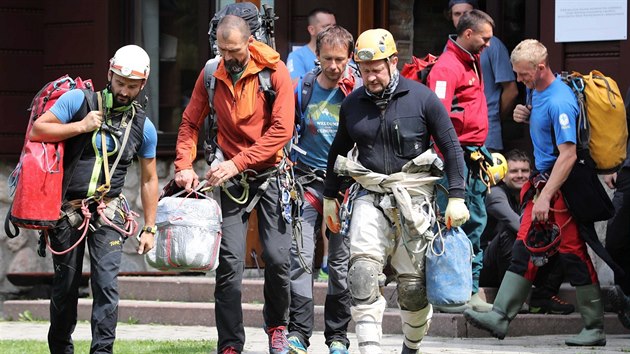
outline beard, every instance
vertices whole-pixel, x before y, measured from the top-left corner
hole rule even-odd
[[[239,62],[239,61],[235,59],[231,59],[229,60],[225,60],[224,62],[226,70],[232,75],[236,75],[241,73],[245,70],[246,64],[246,63]]]

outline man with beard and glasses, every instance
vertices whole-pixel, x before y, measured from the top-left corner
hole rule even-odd
[[[112,353],[118,317],[119,297],[117,283],[122,257],[123,243],[135,231],[125,219],[133,217],[122,191],[128,169],[135,157],[139,158],[141,175],[140,186],[145,225],[139,237],[138,254],[146,253],[154,247],[155,223],[158,195],[158,179],[156,169],[156,153],[157,135],[155,127],[135,100],[149,78],[150,58],[143,49],[133,44],[119,49],[110,61],[107,88],[99,92],[72,90],[62,95],[51,108],[34,122],[30,137],[31,141],[55,142],[65,141],[64,178],[69,178],[62,207],[63,213],[55,228],[48,231],[55,272],[52,287],[50,307],[50,327],[48,335],[50,353],[73,353],[75,348],[71,337],[77,321],[77,301],[86,243],[90,254],[90,272],[93,301],[91,322],[92,338],[90,353]],[[90,210],[82,213],[91,222],[80,231],[81,221],[75,223],[69,215],[81,215],[83,205]],[[88,107],[99,107],[91,112]]]
[[[242,18],[227,14],[217,24],[217,45],[222,57],[214,74],[216,84],[213,99],[217,128],[216,145],[224,157],[224,161],[212,165],[205,176],[210,185],[222,189],[220,194],[223,220],[219,265],[216,271],[215,302],[219,353],[241,353],[245,342],[241,297],[249,214],[255,205],[258,219],[258,232],[263,248],[262,257],[265,263],[264,304],[263,314],[268,335],[270,354],[289,353],[285,330],[288,324],[290,251],[292,239],[290,222],[284,219],[280,196],[286,192],[286,164],[283,148],[291,138],[294,130],[294,101],[293,88],[288,71],[277,52],[270,47],[254,39],[247,24]],[[203,68],[194,86],[191,100],[183,114],[176,145],[175,182],[190,192],[200,181],[192,167],[197,151],[198,132],[210,110]],[[259,72],[269,68],[272,87],[277,95],[271,107],[264,93],[260,91]]]
[[[444,217],[453,228],[462,224],[468,219],[468,211],[464,203],[463,157],[456,133],[446,111],[435,94],[422,84],[402,77],[397,69],[398,59],[396,46],[392,34],[384,29],[372,29],[362,33],[356,41],[354,60],[358,64],[364,87],[351,92],[341,104],[338,129],[329,151],[324,189],[323,216],[330,232],[347,234],[350,244],[350,260],[347,277],[347,282],[352,300],[351,312],[361,353],[381,353],[382,321],[387,302],[379,290],[385,281],[384,268],[388,262],[395,273],[404,339],[402,354],[417,353],[432,316],[432,308],[427,299],[424,256],[428,241],[436,235],[436,217],[433,209],[435,194],[435,182],[442,173],[443,163],[430,148],[432,138],[445,156],[445,167],[449,182],[449,204]],[[340,174],[352,176],[355,182],[342,205],[341,218],[337,198],[343,178]]]
[[[294,153],[296,179],[304,191],[304,201],[302,213],[301,238],[297,235],[292,247],[291,266],[291,300],[289,334],[288,340],[294,354],[306,354],[314,324],[313,285],[313,260],[318,231],[324,239],[329,236],[328,260],[329,268],[328,289],[325,305],[325,329],[324,334],[331,354],[348,354],[349,341],[346,334],[350,316],[350,296],[347,289],[346,278],[349,255],[348,238],[338,234],[326,234],[325,226],[321,227],[322,199],[328,152],[339,123],[339,112],[342,100],[359,85],[360,79],[355,78],[356,72],[348,64],[353,51],[353,36],[341,26],[334,25],[319,33],[316,42],[316,52],[320,65],[301,79],[296,88],[296,114],[299,118],[299,139],[297,144],[299,152]]]
[[[472,244],[474,256],[472,263],[473,284],[472,297],[468,303],[458,306],[436,306],[437,311],[446,312],[461,313],[467,308],[472,307],[479,311],[488,311],[492,308],[479,295],[479,277],[482,266],[483,252],[480,246],[480,239],[487,221],[487,215],[484,201],[488,186],[488,181],[481,173],[483,163],[492,161],[490,154],[484,145],[488,132],[488,114],[481,67],[480,54],[490,43],[493,33],[494,22],[490,16],[480,10],[474,9],[460,16],[456,30],[457,34],[449,36],[445,51],[439,58],[428,75],[427,84],[441,100],[447,110],[460,142],[465,163],[466,194],[464,199],[458,200],[461,204],[465,202],[470,211],[470,219],[462,227]],[[445,210],[446,199],[442,194],[438,194],[438,201],[441,210]],[[448,181],[443,177],[440,184],[448,187]]]

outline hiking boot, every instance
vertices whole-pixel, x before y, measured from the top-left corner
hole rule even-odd
[[[479,293],[474,293],[471,297],[471,298],[468,302],[469,307],[471,307],[474,311],[479,312],[488,312],[492,310],[492,304],[490,304],[484,301],[479,295]]]
[[[408,347],[403,343],[403,345],[402,349],[401,354],[418,354],[418,349],[412,349]]]
[[[329,349],[329,354],[348,354],[349,352],[345,344],[339,341],[334,341],[330,344]]]
[[[551,298],[545,299],[531,299],[529,306],[529,312],[535,314],[557,314],[566,315],[571,313],[575,311],[575,307],[573,305],[566,302],[556,296],[552,296]]]
[[[307,354],[307,350],[305,346],[302,343],[300,339],[296,336],[291,336],[286,340],[288,341],[289,353],[294,354]]]
[[[230,346],[225,348],[221,351],[221,354],[239,354],[241,353],[234,348],[235,347]]]
[[[622,324],[625,328],[630,329],[630,297],[626,296],[623,291],[619,286],[615,286],[606,290],[607,301],[611,306],[611,311],[618,313],[618,318]]]
[[[467,303],[459,305],[433,305],[433,308],[434,312],[451,313],[462,313],[466,310],[471,308],[471,306]]]
[[[285,326],[279,326],[277,327],[272,327],[267,330],[269,341],[269,354],[288,354],[290,353],[288,341],[286,337]]]

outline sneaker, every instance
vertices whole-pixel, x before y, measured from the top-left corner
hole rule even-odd
[[[225,348],[221,351],[221,354],[238,354],[241,353],[237,351],[234,347],[230,346]]]
[[[269,354],[289,354],[289,344],[287,340],[284,326],[280,326],[276,327],[272,327],[267,330],[269,341]]]
[[[339,341],[334,341],[330,344],[329,349],[329,354],[348,354],[349,352],[345,344]]]
[[[328,281],[329,276],[327,272],[320,268],[317,279],[319,281],[325,282]]]
[[[612,310],[618,314],[618,318],[622,324],[625,328],[630,329],[630,297],[626,296],[623,291],[619,286],[615,286],[606,290],[606,295],[607,299],[611,306]]]
[[[529,305],[530,309],[529,310],[530,313],[539,314],[559,314],[566,315],[574,312],[575,308],[572,304],[568,303],[561,299],[556,296],[552,296],[551,298],[545,299],[531,299]]]
[[[307,350],[300,340],[297,336],[291,336],[286,340],[288,341],[289,353],[294,354],[307,354]]]

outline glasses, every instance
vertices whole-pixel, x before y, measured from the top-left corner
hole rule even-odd
[[[374,58],[375,54],[376,54],[374,49],[370,48],[365,48],[358,50],[356,54],[360,61],[370,61]]]

